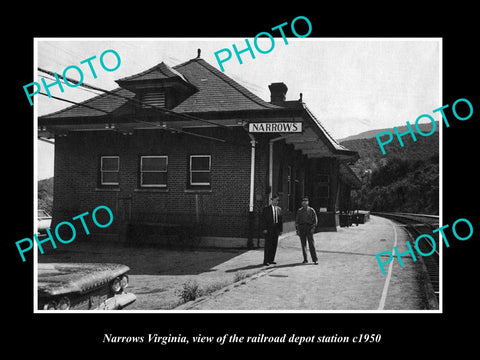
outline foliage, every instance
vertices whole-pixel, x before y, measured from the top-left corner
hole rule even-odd
[[[237,271],[234,276],[234,282],[236,282],[240,281],[244,279],[248,276],[247,272],[243,271]]]
[[[345,141],[341,144],[352,150],[358,151],[361,159],[351,167],[362,180],[362,188],[352,192],[353,207],[373,211],[422,213],[427,214],[438,214],[439,208],[439,153],[438,132],[428,137],[417,137],[417,142],[413,142],[409,137],[404,137],[405,146],[401,148],[398,142],[386,148],[387,154],[383,156],[375,138]]]
[[[38,208],[46,210],[50,215],[52,214],[53,204],[53,177],[38,181],[38,196],[37,194],[38,202]]]
[[[200,297],[208,295],[229,285],[232,282],[229,280],[221,280],[207,284],[202,287],[201,288],[197,280],[189,280],[182,284],[182,288],[175,290],[176,295],[180,298],[181,303],[185,303],[196,299]]]
[[[201,296],[201,291],[198,282],[194,280],[195,281],[188,281],[184,283],[183,284],[182,288],[176,290],[176,295],[180,297],[184,303],[191,301],[192,301]]]

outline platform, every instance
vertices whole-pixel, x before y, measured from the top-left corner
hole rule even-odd
[[[117,243],[105,243],[92,236],[87,240],[58,245],[58,249],[50,249],[43,255],[38,255],[38,262],[94,262],[119,263],[129,266],[129,290],[137,296],[137,301],[125,310],[146,311],[272,311],[411,311],[438,310],[438,305],[432,304],[428,291],[428,281],[420,256],[415,263],[410,255],[402,257],[404,268],[395,257],[391,267],[385,266],[387,274],[383,275],[374,255],[384,251],[391,251],[395,243],[400,253],[407,250],[405,243],[409,238],[403,225],[381,217],[371,216],[371,220],[364,224],[339,229],[335,232],[319,232],[314,235],[319,264],[303,264],[299,237],[293,232],[283,234],[279,240],[275,265],[263,266],[263,249],[215,249],[171,250],[152,247],[127,247]],[[200,290],[209,289],[203,296],[183,304],[177,293],[186,283],[197,283]]]
[[[280,239],[276,259],[277,264],[266,267],[261,277],[257,276],[240,286],[234,286],[220,291],[203,300],[184,305],[180,309],[201,310],[346,310],[438,310],[432,300],[428,290],[427,278],[421,261],[414,262],[410,255],[403,256],[403,268],[395,257],[390,273],[385,265],[386,275],[382,274],[375,255],[380,252],[392,249],[395,244],[401,253],[407,250],[406,241],[410,240],[403,226],[388,219],[372,216],[370,222],[347,228],[341,228],[336,232],[326,232],[318,233],[314,235],[319,264],[303,264],[299,238],[293,234],[288,234]],[[231,267],[228,262],[216,268]],[[259,256],[257,262],[262,260]]]

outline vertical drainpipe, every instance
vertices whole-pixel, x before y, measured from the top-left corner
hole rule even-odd
[[[270,188],[269,194],[268,201],[270,200],[273,194],[273,143],[279,140],[285,139],[286,138],[282,136],[280,137],[274,138],[269,140],[269,190]]]
[[[255,168],[255,151],[256,141],[253,135],[250,132],[249,134],[251,146],[251,162],[250,185],[249,208],[249,213],[248,218],[249,228],[247,244],[247,248],[249,249],[253,248],[253,236],[254,214],[254,190]]]
[[[198,225],[200,222],[199,205],[199,195],[197,194],[195,194],[195,221],[196,221],[195,225],[199,226]]]

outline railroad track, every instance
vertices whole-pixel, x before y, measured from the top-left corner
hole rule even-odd
[[[371,214],[387,218],[398,222],[404,225],[406,230],[410,237],[410,243],[413,247],[416,239],[419,235],[426,234],[430,235],[435,239],[436,243],[435,250],[429,241],[419,241],[418,245],[421,252],[425,254],[433,253],[429,256],[422,256],[418,253],[417,259],[423,262],[428,277],[426,285],[427,296],[431,307],[438,309],[440,293],[439,286],[439,271],[440,267],[439,244],[439,234],[431,232],[439,227],[439,215],[412,214],[408,213],[394,213],[372,212]]]

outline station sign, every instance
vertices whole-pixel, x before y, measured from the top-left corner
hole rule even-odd
[[[302,122],[270,122],[268,123],[249,123],[249,132],[252,133],[302,133]]]

